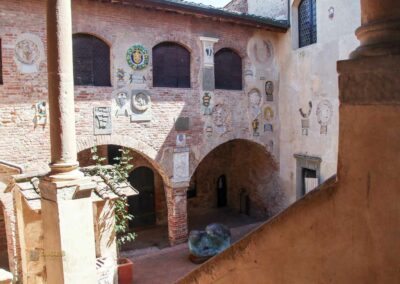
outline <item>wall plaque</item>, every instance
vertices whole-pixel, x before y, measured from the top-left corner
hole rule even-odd
[[[111,107],[94,107],[94,135],[108,135],[112,133]]]
[[[34,106],[35,111],[34,122],[35,128],[39,125],[44,127],[46,125],[47,121],[47,113],[46,102],[44,101],[43,101],[36,103]]]
[[[117,109],[115,115],[116,117],[121,116],[128,116],[129,114],[129,104],[128,93],[125,91],[118,91],[116,95],[115,100],[117,107]]]
[[[272,81],[268,81],[265,83],[265,87],[266,99],[268,101],[273,101],[273,94],[274,88],[273,83]]]
[[[151,104],[151,99],[150,94],[148,91],[144,90],[134,90],[132,91],[131,102],[131,120],[132,122],[149,121],[152,119]]]
[[[180,182],[187,181],[190,179],[189,174],[189,151],[185,151],[183,152],[175,152],[173,155],[173,182]]]
[[[32,34],[25,33],[18,36],[15,44],[14,53],[14,58],[19,71],[22,73],[34,73],[39,71],[40,63],[45,58],[44,51],[44,47],[42,42],[39,36]]]
[[[149,55],[147,49],[141,45],[133,45],[133,46],[129,48],[126,55],[126,59],[128,64],[131,68],[135,70],[139,70],[143,69],[148,66],[149,60]]]
[[[215,81],[214,72],[214,68],[203,68],[203,90],[206,91],[214,91],[215,87]]]
[[[320,130],[320,134],[325,135],[327,134],[328,128],[329,127],[327,127],[331,120],[333,111],[333,107],[330,101],[326,100],[323,100],[318,104],[316,112],[318,121],[321,127]]]

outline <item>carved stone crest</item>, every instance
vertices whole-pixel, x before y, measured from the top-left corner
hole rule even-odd
[[[44,57],[44,49],[43,44],[40,38],[33,34],[22,34],[17,38],[14,51],[15,55],[15,61],[17,65],[20,72],[23,73],[33,73],[39,71],[39,67],[41,62]]]
[[[151,110],[151,99],[150,94],[148,91],[144,90],[134,90],[132,91],[131,102],[132,110],[131,121],[150,121],[152,117]]]
[[[318,122],[321,126],[320,134],[326,135],[327,133],[327,127],[331,120],[332,115],[333,111],[333,107],[330,101],[326,100],[322,100],[318,105],[316,111]]]
[[[111,109],[110,107],[109,107],[94,107],[94,134],[97,135],[108,135],[112,133]]]
[[[202,111],[204,115],[211,115],[212,113],[212,101],[213,93],[211,92],[204,92],[204,93],[201,99],[201,105]]]
[[[133,46],[129,48],[126,55],[126,59],[128,64],[131,68],[135,70],[139,70],[143,69],[148,66],[149,60],[149,55],[147,50],[144,46],[140,45],[133,45]]]
[[[228,113],[224,105],[222,104],[218,104],[214,106],[212,113],[212,117],[213,123],[215,127],[214,128],[217,133],[222,134],[226,133],[228,130],[228,119],[229,121]]]
[[[42,101],[37,103],[33,106],[35,110],[34,122],[35,128],[40,125],[44,127],[46,125],[47,121],[47,113],[46,102],[44,101]]]
[[[129,101],[128,97],[128,93],[125,91],[120,91],[116,93],[115,101],[117,106],[117,109],[115,114],[117,117],[120,116],[128,116],[129,114],[129,105],[128,101]]]
[[[132,96],[132,104],[135,109],[143,112],[150,108],[151,102],[150,96],[148,94],[141,92],[139,92]]]
[[[302,135],[306,135],[307,137],[309,128],[310,128],[309,117],[310,116],[312,111],[313,105],[311,101],[309,101],[307,110],[305,110],[302,108],[299,109],[299,111],[303,119],[301,120],[302,130]]]

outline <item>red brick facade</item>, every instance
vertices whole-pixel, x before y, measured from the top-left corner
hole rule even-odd
[[[168,217],[170,243],[175,244],[186,240],[188,231],[187,224],[187,208],[186,191],[190,178],[204,157],[219,145],[235,139],[251,140],[265,149],[269,149],[275,157],[279,155],[279,148],[276,141],[274,151],[271,146],[271,141],[276,140],[280,131],[277,125],[273,134],[264,134],[260,124],[261,135],[253,135],[252,123],[248,114],[248,92],[256,87],[264,85],[266,79],[279,80],[275,58],[260,73],[254,58],[250,55],[249,40],[256,35],[275,45],[276,34],[249,27],[220,22],[216,23],[209,19],[117,4],[109,4],[90,1],[73,1],[73,33],[85,33],[93,35],[103,40],[110,46],[111,58],[111,87],[75,86],[75,106],[77,141],[78,151],[83,151],[95,145],[115,144],[131,148],[150,164],[157,173],[159,185],[163,184],[166,202],[160,197],[156,207],[158,211],[157,219],[163,221],[163,214]],[[18,67],[15,52],[16,39],[22,34],[33,34],[39,37],[43,44],[46,55],[45,1],[32,0],[28,1],[4,1],[0,3],[0,10],[5,16],[0,17],[0,38],[2,43],[3,83],[0,87],[0,159],[23,165],[28,173],[47,171],[50,158],[49,133],[49,120],[45,126],[35,126],[33,122],[35,115],[34,105],[41,101],[47,101],[47,74],[45,57],[40,61],[38,72],[22,73]],[[212,117],[203,115],[201,105],[203,82],[202,72],[203,57],[202,36],[213,37],[219,40],[214,46],[215,51],[224,48],[230,48],[241,56],[243,69],[243,91],[215,90],[215,104],[224,105],[227,112],[226,131],[222,133],[214,132],[210,134],[207,130],[213,122]],[[171,41],[181,44],[191,52],[191,88],[155,88],[152,84],[152,67],[151,50],[157,43]],[[118,89],[145,89],[151,93],[152,107],[151,121],[146,122],[131,122],[129,117],[115,117],[115,96]],[[186,134],[186,146],[189,150],[189,179],[183,183],[174,183],[173,159],[177,136],[174,124],[178,117],[190,117],[189,130],[180,132]],[[126,50],[134,44],[141,44],[148,49],[150,56],[149,66],[142,71],[132,71],[126,63]],[[93,108],[97,107],[112,107],[112,134],[95,136],[93,130]],[[127,83],[128,77],[120,87],[116,71],[122,67],[128,75],[133,73],[145,79],[140,85]],[[244,73],[251,74],[252,78],[246,77]]]

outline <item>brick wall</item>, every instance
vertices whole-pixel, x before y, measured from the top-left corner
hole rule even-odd
[[[76,129],[78,142],[82,139],[93,136],[93,106],[111,106],[115,109],[114,96],[117,87],[116,68],[124,68],[126,72],[131,72],[125,60],[126,51],[133,44],[140,43],[147,47],[151,56],[151,48],[161,41],[176,41],[191,50],[191,89],[161,88],[153,88],[151,61],[149,67],[137,74],[145,76],[145,86],[152,94],[152,121],[142,123],[133,123],[126,117],[113,117],[113,134],[132,136],[158,151],[157,162],[161,163],[168,175],[172,174],[168,162],[173,157],[163,155],[174,147],[177,133],[174,129],[174,120],[179,116],[190,117],[191,129],[186,131],[188,146],[202,150],[204,144],[208,144],[204,136],[205,120],[200,111],[200,91],[201,77],[200,68],[202,51],[199,37],[212,33],[220,39],[214,49],[229,47],[237,51],[243,59],[243,69],[250,67],[251,62],[246,53],[248,39],[255,31],[254,29],[226,24],[215,25],[211,22],[191,17],[150,10],[137,9],[125,6],[84,1],[73,1],[73,33],[84,32],[96,35],[111,45],[111,69],[113,87],[90,87],[80,86],[75,88]],[[32,121],[35,113],[32,107],[38,101],[47,101],[47,76],[45,59],[40,63],[39,73],[25,74],[19,72],[14,59],[14,46],[16,38],[22,33],[32,33],[40,37],[46,48],[45,27],[45,2],[32,0],[23,4],[19,2],[9,1],[0,3],[0,8],[7,16],[1,18],[0,23],[3,28],[0,33],[3,45],[3,54],[4,84],[0,86],[0,134],[4,141],[0,146],[0,159],[14,162],[25,166],[28,172],[42,171],[48,169],[49,158],[49,126],[35,128]],[[246,84],[244,91],[217,91],[219,99],[227,104],[232,112],[239,114],[232,123],[231,131],[222,137],[216,135],[212,139],[213,144],[218,144],[239,132],[248,139],[253,139],[249,127],[248,116],[239,108],[248,104],[245,94]],[[124,87],[136,89],[128,84]],[[195,168],[199,161],[193,161]]]
[[[235,138],[251,140],[262,146],[266,147],[273,138],[278,146],[278,131],[273,134],[262,133],[258,136],[253,136],[248,110],[249,103],[247,93],[257,85],[264,94],[262,87],[267,79],[273,78],[279,80],[277,64],[255,65],[255,60],[248,46],[250,39],[256,36],[275,45],[277,39],[274,33],[243,26],[210,21],[190,16],[148,9],[141,9],[125,5],[111,4],[83,0],[73,2],[73,33],[88,33],[96,36],[109,44],[111,53],[111,87],[75,86],[75,109],[77,144],[81,151],[93,145],[114,144],[128,146],[139,153],[144,153],[148,161],[156,171],[157,193],[156,199],[157,219],[160,223],[165,222],[166,208],[168,208],[168,218],[171,242],[175,243],[183,240],[187,232],[186,192],[183,188],[171,189],[168,193],[161,188],[161,180],[165,186],[170,186],[173,175],[173,156],[178,132],[174,129],[174,122],[179,117],[190,117],[190,129],[182,132],[186,134],[187,146],[190,152],[190,174],[193,173],[206,154],[219,145]],[[33,34],[41,39],[46,55],[45,1],[34,0],[22,1],[0,1],[0,10],[5,16],[0,18],[4,83],[0,88],[0,159],[23,165],[27,173],[42,172],[47,169],[50,158],[49,131],[49,120],[44,127],[34,125],[35,110],[33,106],[40,101],[47,101],[47,69],[45,57],[40,62],[37,72],[25,74],[20,71],[15,58],[15,41],[22,34]],[[226,109],[226,131],[222,133],[214,132],[210,134],[206,132],[206,128],[214,123],[212,116],[205,116],[201,111],[203,49],[199,36],[213,36],[220,40],[214,47],[215,51],[227,47],[236,51],[242,59],[243,73],[252,73],[251,77],[243,75],[243,90],[239,91],[215,90],[214,95],[214,104],[223,104]],[[156,88],[152,86],[152,47],[163,41],[173,41],[185,46],[191,53],[191,88],[182,89],[174,88]],[[119,89],[131,90],[146,89],[151,93],[152,107],[152,120],[147,122],[131,122],[130,117],[118,117],[114,116],[116,108],[115,95]],[[127,65],[126,58],[127,49],[134,44],[141,44],[148,49],[150,56],[149,66],[141,71],[134,71]],[[95,106],[112,108],[112,135],[94,136],[94,126],[93,110]],[[121,86],[117,81],[116,73],[118,68],[145,78],[143,84],[131,84],[126,80]],[[273,154],[279,156],[279,150],[274,150]],[[166,194],[166,204],[161,193]]]

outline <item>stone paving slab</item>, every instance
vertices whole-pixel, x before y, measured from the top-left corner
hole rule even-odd
[[[193,264],[189,259],[189,250],[186,243],[177,246],[160,249],[156,247],[151,247],[144,249],[132,251],[126,251],[122,253],[123,256],[131,259],[134,263],[134,284],[169,284],[174,283],[185,275],[198,267],[200,265]],[[231,229],[233,242],[235,242],[260,225],[262,223],[255,223]]]

